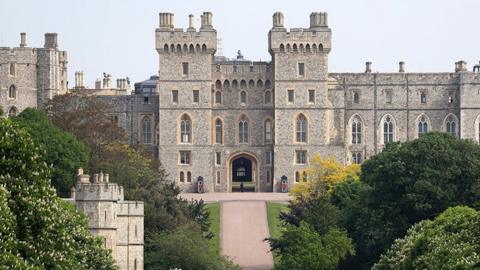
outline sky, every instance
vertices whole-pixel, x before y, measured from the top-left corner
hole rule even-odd
[[[272,25],[272,16],[275,11],[284,12],[285,28],[309,27],[309,13],[316,11],[329,12],[329,26],[332,30],[332,49],[329,56],[329,72],[363,72],[366,60],[373,62],[372,70],[380,72],[398,72],[398,61],[406,61],[406,72],[453,72],[455,61],[466,60],[470,70],[480,59],[480,40],[478,14],[480,7],[480,0],[274,0],[169,0],[22,0],[0,0],[0,46],[14,47],[19,45],[20,32],[27,32],[27,45],[33,47],[43,47],[45,32],[58,32],[59,49],[69,52],[69,85],[74,86],[74,72],[83,69],[87,86],[93,86],[96,78],[101,78],[103,71],[112,74],[113,78],[128,77],[134,82],[141,81],[158,72],[158,55],[155,49],[155,30],[158,26],[160,12],[171,12],[175,14],[174,23],[176,28],[188,28],[188,14],[195,14],[195,26],[199,28],[202,11],[213,12],[213,24],[221,40],[222,55],[234,58],[239,49],[246,59],[271,61],[268,51],[268,32]]]

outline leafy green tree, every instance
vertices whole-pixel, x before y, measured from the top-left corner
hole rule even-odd
[[[335,228],[329,229],[326,233],[322,234],[318,233],[311,225],[302,221],[299,226],[287,225],[286,229],[279,239],[271,239],[272,250],[276,251],[280,256],[280,263],[277,269],[304,269],[309,270],[336,269],[340,261],[348,255],[354,254],[354,250],[352,242],[347,236],[345,232]]]
[[[390,249],[383,255],[378,263],[374,265],[373,270],[392,269],[430,269],[434,270],[465,269],[480,269],[480,212],[468,207],[459,206],[448,209],[432,221],[428,220],[422,221],[411,227],[404,238],[396,240]]]
[[[346,228],[356,244],[358,250],[356,269],[364,269],[372,266],[383,252],[389,248],[395,239],[403,237],[408,229],[414,224],[422,220],[431,219],[437,216],[450,206],[465,205],[480,209],[480,146],[475,142],[468,140],[461,140],[445,133],[434,132],[423,135],[417,140],[401,143],[390,144],[379,154],[366,161],[362,166],[361,181],[365,185],[360,197],[352,193],[350,205],[357,205],[349,208],[346,223],[350,224]],[[344,199],[350,198],[344,195]]]
[[[74,184],[75,174],[76,170],[81,167],[85,167],[88,157],[87,149],[84,144],[79,141],[72,135],[63,131],[55,126],[44,112],[33,108],[27,108],[12,120],[28,131],[36,143],[40,144],[46,151],[45,156],[46,163],[52,166],[52,184],[55,188],[60,196],[68,198],[70,190]]]
[[[86,218],[77,212],[73,208],[56,196],[55,190],[50,185],[51,168],[45,162],[45,150],[33,140],[28,132],[14,123],[9,119],[2,119],[0,123],[0,192],[0,204],[2,224],[0,226],[2,234],[1,249],[8,252],[0,256],[1,269],[111,269],[116,269],[109,251],[102,249],[100,240],[91,236],[88,230]],[[4,238],[2,233],[6,233]],[[13,254],[15,258],[8,254]]]
[[[168,232],[167,231],[153,234],[150,238],[147,239],[145,263],[146,269],[173,269],[196,270],[219,270],[240,269],[229,260],[216,254],[210,247],[209,241],[202,236],[202,232],[196,224],[193,226],[185,225],[174,231]]]

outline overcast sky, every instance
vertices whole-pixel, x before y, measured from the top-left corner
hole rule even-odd
[[[142,81],[158,71],[158,57],[154,47],[154,32],[158,24],[158,12],[173,12],[175,27],[184,28],[188,27],[188,14],[194,14],[197,29],[200,24],[200,14],[204,11],[213,11],[213,24],[222,40],[221,44],[223,55],[234,58],[238,49],[246,58],[252,60],[271,60],[267,47],[267,34],[272,25],[272,14],[276,11],[283,11],[287,28],[308,27],[310,13],[314,11],[327,11],[329,15],[329,25],[333,33],[333,44],[329,59],[329,72],[363,72],[365,61],[373,61],[373,71],[386,72],[398,71],[398,61],[405,61],[407,72],[454,71],[454,61],[466,60],[470,70],[480,59],[480,0],[352,0],[245,0],[239,1],[221,0],[136,0],[0,0],[0,46],[18,46],[20,32],[27,32],[27,44],[33,47],[42,47],[44,32],[58,32],[60,50],[67,50],[69,54],[69,74],[70,86],[74,86],[74,71],[84,70],[87,86],[93,86],[94,80],[104,72],[111,73],[114,78],[129,76],[133,82]]]

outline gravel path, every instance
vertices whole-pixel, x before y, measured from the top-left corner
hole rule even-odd
[[[273,259],[269,249],[269,243],[262,241],[269,236],[266,205],[265,201],[223,201],[221,204],[221,246],[222,254],[229,256],[234,262],[238,264],[244,269],[248,270],[273,269]]]

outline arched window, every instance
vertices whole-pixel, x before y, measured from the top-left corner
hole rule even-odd
[[[418,137],[419,137],[423,134],[427,133],[428,131],[428,123],[426,117],[423,115],[422,115],[419,120],[418,123]]]
[[[383,126],[383,130],[384,144],[386,144],[394,141],[394,125],[390,116],[386,116],[384,120]]]
[[[239,123],[239,143],[247,143],[248,141],[248,121],[246,117],[244,116],[242,116]]]
[[[190,44],[189,48],[189,52],[192,53],[196,52],[195,51],[194,46],[193,44]]]
[[[191,182],[192,180],[191,172],[189,170],[187,173],[187,182]]]
[[[264,126],[265,142],[266,143],[271,143],[273,138],[272,137],[272,123],[270,119],[267,119],[265,122]]]
[[[169,52],[169,48],[168,44],[165,44],[164,47],[164,52],[167,53]]]
[[[185,180],[185,176],[183,171],[180,172],[180,178],[179,176],[180,180],[179,178],[180,182],[182,182],[182,184]]]
[[[280,52],[283,53],[285,52],[285,48],[284,44],[281,44],[280,47]]]
[[[144,117],[142,124],[143,139],[143,143],[146,144],[151,144],[152,142],[152,136],[151,125],[151,121],[149,117]]]
[[[16,87],[13,85],[12,84],[9,88],[9,98],[16,99]]]
[[[215,84],[215,88],[218,90],[220,90],[222,85],[221,81],[219,80],[217,80]]]
[[[249,80],[248,85],[249,88],[252,89],[255,87],[255,82],[253,80]]]
[[[307,135],[308,125],[306,117],[302,114],[299,114],[296,120],[296,142],[304,143],[307,142]]]
[[[456,117],[451,114],[447,116],[445,123],[446,132],[452,135],[453,136],[457,136],[457,121]]]
[[[220,144],[224,143],[223,142],[223,124],[221,120],[222,119],[216,119],[215,124],[215,143]]]
[[[15,63],[10,63],[10,69],[9,67],[10,74],[11,76],[15,76]]]
[[[264,103],[266,104],[270,104],[272,101],[272,96],[271,91],[267,91],[269,90],[265,91]]]
[[[181,142],[184,143],[191,143],[191,120],[189,116],[185,114],[185,115],[182,116],[180,124]]]
[[[352,121],[351,128],[352,144],[362,144],[362,124],[360,118],[357,116],[355,116]]]
[[[426,104],[427,102],[427,97],[425,92],[423,90],[421,93],[420,100],[422,104]]]
[[[207,47],[204,43],[202,46],[202,51],[204,54],[207,50]]]
[[[257,83],[257,88],[262,89],[263,87],[263,81],[262,80],[258,80]]]
[[[16,107],[12,106],[8,111],[8,115],[9,117],[14,116],[17,114],[17,110]]]
[[[247,102],[247,95],[246,91],[241,91],[240,94],[240,101],[242,104],[246,104]]]
[[[216,91],[215,94],[215,104],[220,105],[221,105],[222,101],[222,95],[221,91]]]

